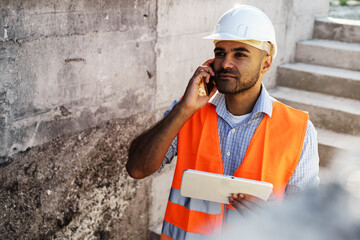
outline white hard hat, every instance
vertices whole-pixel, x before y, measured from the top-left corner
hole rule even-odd
[[[252,6],[246,5],[239,5],[224,13],[224,15],[220,18],[211,35],[204,37],[205,39],[222,40],[231,40],[235,41],[240,40],[253,40],[265,42],[270,42],[272,46],[271,53],[275,59],[277,49],[274,26],[268,17],[264,12],[257,8]]]

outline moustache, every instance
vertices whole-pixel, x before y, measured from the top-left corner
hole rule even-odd
[[[232,69],[228,68],[224,69],[222,68],[215,72],[216,75],[221,74],[231,74],[235,76],[240,76],[240,74],[236,69]]]

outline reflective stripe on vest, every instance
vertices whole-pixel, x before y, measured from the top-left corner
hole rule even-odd
[[[199,200],[192,202],[194,199],[183,198],[179,193],[183,171],[187,169],[192,169],[214,173],[223,174],[223,166],[219,141],[216,108],[209,103],[197,112],[188,120],[180,131],[178,137],[178,158],[173,180],[171,192],[165,215],[163,230],[164,239],[188,239],[188,233],[194,233],[206,237],[219,235],[222,228],[224,207],[221,207],[221,213],[217,215],[214,207]],[[295,169],[300,157],[305,136],[308,118],[308,114],[291,108],[275,101],[273,105],[272,117],[265,115],[254,134],[251,140],[244,158],[239,168],[235,171],[234,176],[273,183],[273,191],[276,198],[281,199],[288,181]],[[185,234],[179,234],[179,228]],[[185,236],[184,238],[176,237]]]
[[[223,208],[220,214],[210,214],[203,212],[196,211],[190,210],[184,206],[168,201],[166,212],[164,220],[188,232],[206,235],[216,234],[219,232],[221,224]],[[167,235],[173,238],[173,235]]]
[[[208,201],[185,197],[180,194],[180,190],[172,188],[171,189],[169,199],[170,202],[181,205],[190,210],[195,211],[201,212],[213,215],[220,214],[221,214],[222,208],[222,204]]]
[[[165,221],[164,220],[163,226],[163,230],[161,236],[161,240],[175,239],[178,240],[209,240],[209,236],[188,232],[187,232],[176,226],[172,224]],[[211,236],[210,239],[212,239]],[[171,236],[173,237],[168,237]]]
[[[231,208],[227,208],[226,213],[224,224],[230,225],[234,223],[239,222],[239,219],[242,218],[243,218],[237,210]]]

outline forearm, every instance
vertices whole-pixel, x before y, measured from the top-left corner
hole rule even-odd
[[[131,144],[126,168],[130,176],[134,178],[140,179],[150,175],[160,167],[169,146],[182,127],[191,116],[197,111],[203,107],[216,92],[216,85],[212,90],[209,96],[203,96],[199,94],[199,90],[204,80],[209,82],[210,77],[215,75],[210,65],[215,61],[211,58],[196,70],[187,87],[181,102],[176,105],[167,116],[152,128],[135,139]]]
[[[126,168],[130,176],[134,178],[140,179],[150,175],[158,169],[161,165],[165,155],[171,143],[187,120],[191,117],[194,112],[186,109],[181,102],[174,106],[168,115],[153,127],[135,139],[130,146],[129,157]]]

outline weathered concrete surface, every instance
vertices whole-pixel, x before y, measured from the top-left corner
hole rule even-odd
[[[322,93],[336,96],[360,100],[360,72],[339,68],[329,67],[297,62],[299,63],[290,63],[282,65],[278,67],[278,84],[282,86],[314,92]]]
[[[331,40],[347,42],[352,43],[360,43],[360,20],[353,20],[332,18],[330,17],[328,18],[320,18],[316,19],[314,27],[314,32],[313,34],[314,38],[323,39],[327,39]]]
[[[104,125],[60,138],[55,139],[49,143],[33,148],[26,152],[15,155],[10,164],[0,167],[0,239],[136,239],[146,239],[147,235],[149,213],[150,179],[138,181],[130,178],[127,174],[124,165],[127,159],[127,150],[131,139],[154,121],[151,113],[122,120],[111,121]]]
[[[298,109],[303,109],[309,112],[313,123],[317,127],[334,131],[341,133],[348,134],[360,137],[360,102],[359,100],[337,97],[330,95],[312,92],[279,86],[269,91],[272,96],[289,105]]]
[[[1,11],[0,18],[0,209],[0,239],[146,239],[149,219],[148,211],[151,179],[136,182],[127,175],[124,166],[130,141],[143,129],[153,123],[156,83],[156,55],[154,49],[156,38],[156,1],[102,1],[98,0],[56,1],[5,1],[0,2]]]
[[[331,131],[323,129],[317,128],[318,136],[319,147],[320,167],[328,167],[333,161],[337,160],[344,161],[344,159],[354,159],[357,163],[360,156],[360,148],[359,150],[360,142],[360,137],[344,134],[338,133]]]
[[[0,36],[0,71],[1,75],[0,88],[0,120],[2,124],[0,146],[0,156],[8,155],[45,142],[54,137],[91,127],[109,119],[124,118],[143,111],[153,109],[155,88],[155,54],[154,49],[156,38],[156,1],[119,1],[105,2],[97,0],[61,1],[1,1]]]
[[[282,64],[282,63],[293,62],[295,58],[295,53],[296,43],[301,40],[311,39],[313,34],[314,22],[316,17],[327,16],[329,7],[329,0],[324,0],[316,1],[308,0],[302,1],[292,0],[287,2],[288,6],[281,16],[284,18],[284,23],[281,29],[282,34],[279,36],[283,38],[284,45],[280,44],[279,47],[282,51],[280,54],[279,60],[277,60],[278,66]]]
[[[317,39],[311,39],[313,40],[302,41],[297,43],[296,54],[296,61],[307,63],[338,68],[342,68],[351,70],[360,71],[360,67],[357,60],[360,58],[360,44],[356,43],[349,43],[329,40]]]
[[[152,175],[151,180],[151,186],[152,184],[151,193],[151,200],[150,204],[151,208],[149,210],[149,226],[150,230],[158,234],[161,230],[162,224],[165,213],[166,208],[171,187],[172,183],[172,177],[174,173],[177,158],[175,157],[170,165],[165,166],[160,173],[156,173]]]

